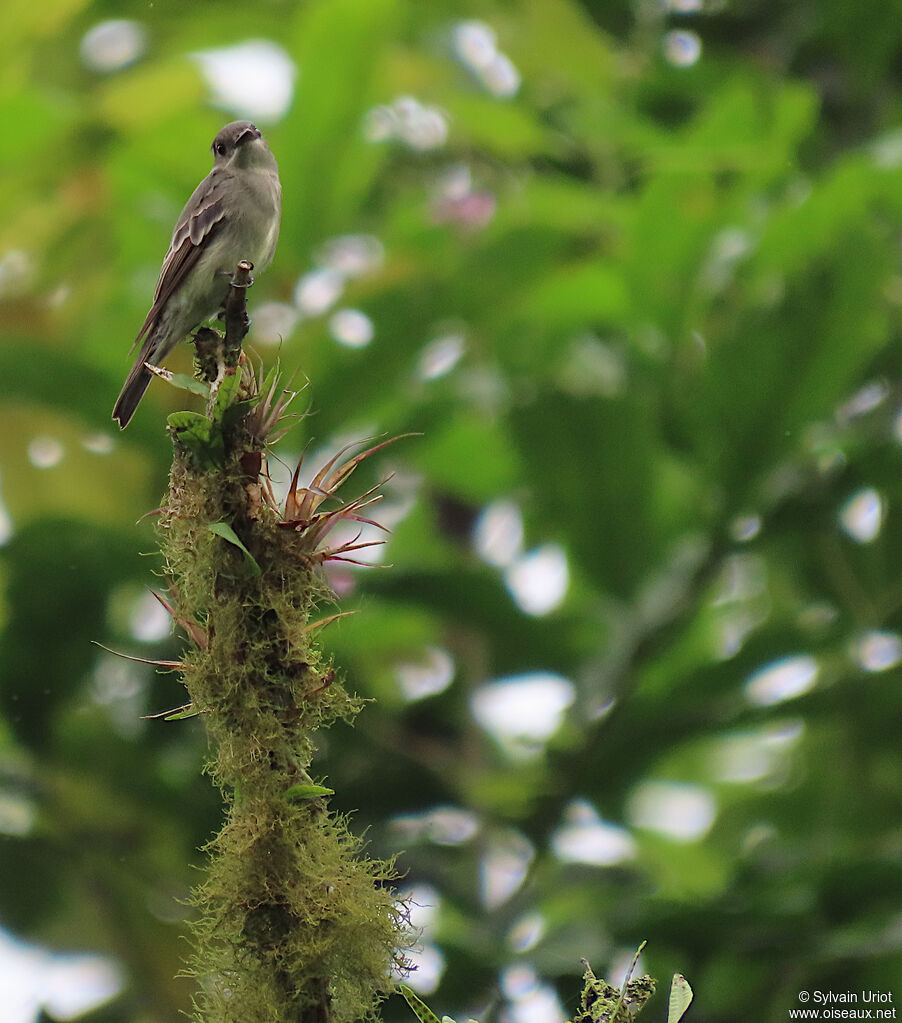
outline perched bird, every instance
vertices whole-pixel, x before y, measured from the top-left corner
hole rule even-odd
[[[281,214],[281,186],[276,162],[260,131],[249,121],[235,121],[225,126],[213,140],[214,168],[197,186],[178,219],[161,270],[153,302],[132,348],[141,343],[140,351],[113,409],[113,418],[123,430],[130,421],[152,377],[144,363],[159,365],[169,352],[203,321],[215,316],[226,298],[230,279],[239,261],[248,259],[259,272],[271,262],[277,244]]]

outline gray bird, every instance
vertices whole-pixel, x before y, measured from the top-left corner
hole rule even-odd
[[[113,418],[123,430],[131,419],[152,377],[144,363],[159,365],[169,352],[203,322],[215,316],[227,296],[230,279],[239,260],[249,260],[259,272],[272,261],[279,234],[281,211],[281,188],[277,164],[259,130],[249,121],[235,121],[222,128],[213,141],[214,167],[192,193],[176,224],[162,267],[151,307],[133,345],[141,344],[140,352],[126,380],[113,411]]]

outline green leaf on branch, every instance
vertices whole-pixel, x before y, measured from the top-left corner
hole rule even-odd
[[[224,375],[215,394],[212,410],[213,421],[221,421],[226,411],[234,404],[240,388],[241,376],[239,372],[231,372]]]
[[[185,720],[199,715],[199,711],[195,709],[191,703],[188,703],[176,708],[161,712],[141,716],[143,720],[148,720],[161,719],[167,721]]]
[[[170,414],[167,419],[168,426],[179,435],[180,440],[186,443],[209,443],[212,430],[212,422],[200,413],[189,411],[179,411]]]
[[[693,992],[686,978],[680,974],[674,974],[670,991],[667,1023],[678,1023],[683,1018],[693,999]]]
[[[169,426],[185,448],[191,452],[199,468],[205,471],[221,468],[225,457],[225,444],[222,431],[231,427],[252,408],[253,402],[237,400],[241,385],[241,374],[236,372],[225,374],[212,396],[209,416],[190,411],[172,413],[168,418]],[[179,377],[166,371],[166,378],[169,382],[182,381],[186,390],[210,396],[211,388],[184,375]]]
[[[190,452],[201,469],[208,470],[221,466],[224,458],[224,444],[220,431],[214,427],[214,423],[204,415],[189,411],[179,411],[169,415],[167,419],[168,426],[184,447]]]
[[[399,984],[397,990],[405,999],[410,1007],[421,1023],[441,1023],[438,1017],[413,991],[407,984]]]
[[[228,523],[222,522],[218,522],[209,525],[208,527],[211,532],[221,537],[241,550],[245,555],[252,569],[253,575],[258,576],[261,574],[261,570],[256,560],[239,538],[233,529]]]
[[[169,375],[168,382],[173,386],[179,389],[198,395],[205,397],[209,395],[209,384],[199,380],[187,374],[180,374],[174,373]]]
[[[195,717],[199,715],[199,711],[189,704],[184,708],[176,710],[165,715],[164,720],[169,721],[185,720]]]
[[[210,388],[208,383],[199,380],[187,374],[174,373],[161,367],[151,366],[151,372],[175,388],[205,397],[209,395]]]
[[[298,802],[330,795],[334,795],[334,789],[324,786],[311,783],[309,784],[300,784],[294,785],[287,789],[284,794],[286,799],[293,802]]]
[[[234,404],[223,410],[221,420],[222,428],[226,430],[230,429],[251,410],[259,400],[259,396],[250,399],[241,401]]]

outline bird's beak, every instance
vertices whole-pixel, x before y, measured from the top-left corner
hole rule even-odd
[[[244,129],[235,141],[235,147],[239,146],[250,140],[255,140],[261,138],[261,132],[255,127],[249,127]]]

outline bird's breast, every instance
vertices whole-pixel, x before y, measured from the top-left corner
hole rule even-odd
[[[248,257],[255,263],[256,269],[261,270],[271,262],[279,236],[281,213],[281,189],[278,176],[270,171],[248,171],[244,177],[244,196],[242,222],[242,231],[249,245]]]

